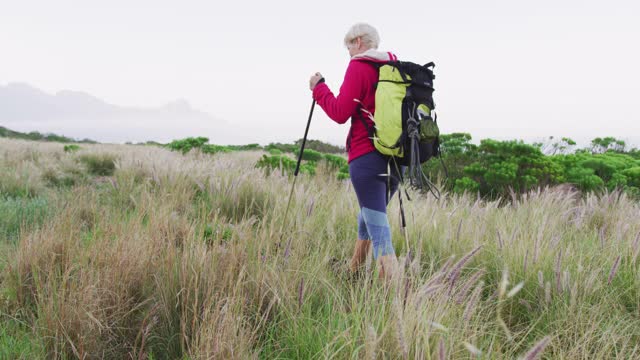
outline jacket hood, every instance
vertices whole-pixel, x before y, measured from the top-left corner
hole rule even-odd
[[[380,51],[373,49],[369,49],[363,53],[353,56],[351,60],[359,60],[379,62],[396,61],[398,60],[396,55],[391,52],[386,52]]]

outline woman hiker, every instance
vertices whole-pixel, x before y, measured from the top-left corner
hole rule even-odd
[[[319,72],[310,78],[310,88],[317,103],[333,121],[343,124],[351,118],[347,146],[349,169],[351,180],[356,193],[360,208],[358,216],[358,237],[350,267],[352,273],[357,272],[364,261],[373,243],[373,255],[379,269],[380,277],[388,280],[394,277],[398,264],[391,239],[391,232],[386,210],[389,200],[397,189],[399,177],[394,171],[390,176],[388,172],[388,158],[377,151],[370,138],[369,129],[373,129],[373,123],[361,108],[373,114],[375,110],[375,90],[378,79],[378,70],[371,62],[380,62],[398,59],[391,52],[378,52],[379,38],[377,30],[369,24],[360,23],[351,27],[345,36],[344,43],[351,57],[338,97],[334,96]]]

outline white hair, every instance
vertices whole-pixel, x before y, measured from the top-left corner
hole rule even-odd
[[[368,24],[364,23],[358,23],[353,25],[346,34],[344,40],[344,45],[346,46],[354,41],[355,39],[360,38],[364,45],[371,49],[377,49],[380,41],[379,35],[376,29],[372,26]]]

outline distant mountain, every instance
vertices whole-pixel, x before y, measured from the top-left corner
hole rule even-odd
[[[137,142],[151,140],[165,142],[181,137],[201,135],[210,137],[212,142],[224,140],[228,137],[223,130],[225,124],[206,113],[193,108],[186,100],[179,100],[157,108],[147,108],[127,107],[111,104],[84,92],[64,90],[52,95],[27,84],[21,83],[10,83],[4,86],[0,85],[0,126],[7,126],[19,131],[33,131],[54,132],[77,138],[89,138],[104,142],[119,142],[132,141]]]

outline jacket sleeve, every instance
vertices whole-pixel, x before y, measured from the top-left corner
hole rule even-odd
[[[340,89],[339,95],[336,98],[329,88],[326,83],[322,83],[315,86],[313,90],[313,97],[319,105],[331,119],[340,124],[345,123],[355,112],[358,104],[354,99],[361,100],[364,93],[364,89],[365,83],[364,79],[365,75],[361,67],[367,65],[357,61],[351,61],[346,71],[344,79]]]

